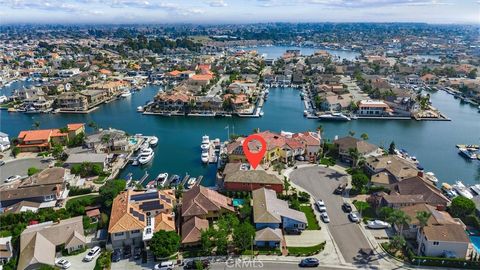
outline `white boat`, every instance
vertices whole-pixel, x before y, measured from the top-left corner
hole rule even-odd
[[[122,92],[121,97],[127,98],[125,97],[129,97],[133,94],[128,90],[124,90],[126,91]]]
[[[201,148],[203,151],[207,151],[209,148],[210,147],[209,144],[201,144]]]
[[[157,187],[164,187],[168,178],[168,173],[161,173],[157,176],[156,181]]]
[[[259,115],[262,117],[264,114],[264,112],[262,111],[260,111]]]
[[[209,159],[209,153],[207,152],[203,152],[201,156],[201,159],[203,163],[208,163]]]
[[[473,197],[473,195],[471,193],[465,186],[461,181],[456,181],[455,184],[452,185],[453,189],[460,195],[469,199],[472,199]]]
[[[153,149],[149,147],[145,147],[147,148],[142,148],[141,151],[140,155],[151,155],[153,153]]]
[[[139,163],[138,159],[134,159],[136,160],[133,160],[132,165],[134,166],[138,166],[139,164]]]
[[[368,228],[373,229],[382,229],[389,228],[390,226],[390,224],[386,222],[379,220],[374,220],[372,221],[368,221],[367,226]]]
[[[4,103],[4,102],[8,101],[8,97],[4,95],[0,96],[0,103]]]
[[[189,179],[187,183],[187,189],[190,189],[194,187],[197,181],[197,178],[193,177]]]
[[[154,156],[154,152],[150,153],[152,154],[141,154],[138,159],[138,162],[143,165],[148,163],[152,161]]]
[[[477,185],[474,185],[470,187],[471,191],[475,193],[476,195],[480,195],[480,184],[475,184]]]
[[[137,108],[137,112],[143,112],[144,110],[143,106],[138,106]]]
[[[324,120],[341,121],[350,121],[351,119],[347,116],[341,113],[326,113],[328,114],[323,114],[319,116],[319,119]]]
[[[149,141],[149,145],[152,146],[156,146],[158,143],[158,137],[154,136],[153,135]]]
[[[425,178],[430,181],[436,184],[437,182],[438,184],[438,180],[435,176],[433,172],[426,172],[425,174]]]
[[[202,135],[202,144],[209,144],[210,140],[209,141],[209,136],[208,135],[204,135],[203,137]]]

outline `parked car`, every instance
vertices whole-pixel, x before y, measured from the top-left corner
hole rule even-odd
[[[154,267],[154,270],[172,270],[174,267],[174,262],[170,261],[165,261],[158,264],[157,263]]]
[[[358,217],[355,213],[350,213],[349,212],[348,217],[351,222],[355,222],[356,223],[360,221]]]
[[[342,210],[347,213],[348,213],[352,212],[352,208],[350,204],[346,202],[342,204]]]
[[[330,221],[328,214],[326,212],[322,212],[321,215],[321,217],[324,223],[329,223]]]
[[[12,175],[14,176],[9,176],[5,181],[5,183],[7,183],[15,181],[21,179],[21,176],[19,175]]]
[[[341,194],[342,194],[345,189],[346,189],[347,185],[346,183],[342,184],[338,184],[340,185],[334,190],[334,194],[340,195]]]
[[[302,260],[301,261],[299,265],[301,267],[318,267],[319,265],[319,260],[315,258],[306,258]]]
[[[111,257],[112,261],[113,262],[117,262],[121,260],[122,254],[121,249],[114,249],[114,250]]]
[[[136,247],[134,248],[134,252],[133,254],[134,260],[137,260],[141,258],[141,254],[142,250],[140,247]]]
[[[55,261],[55,265],[60,268],[63,269],[68,269],[71,265],[71,264],[68,260],[64,259],[56,259]]]
[[[87,262],[89,262],[91,261],[100,254],[101,250],[102,249],[98,246],[96,246],[91,249],[90,250],[85,256],[83,260]]]
[[[125,259],[129,259],[130,258],[132,254],[131,251],[131,247],[129,246],[125,246],[123,254],[123,256]]]
[[[299,235],[303,232],[297,228],[286,228],[284,229],[286,234],[289,235]]]
[[[384,229],[390,227],[390,224],[386,222],[379,220],[375,220],[371,221],[368,221],[367,226],[368,228],[373,229]]]
[[[326,210],[326,207],[324,202],[323,200],[319,200],[314,204],[316,204],[318,211],[323,212],[327,211]]]
[[[205,269],[209,267],[209,263],[210,264],[208,260],[189,260],[191,261],[187,261],[184,266],[184,269],[199,269],[199,265],[203,266],[202,267],[201,269]]]

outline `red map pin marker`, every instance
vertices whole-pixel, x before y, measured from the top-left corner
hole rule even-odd
[[[266,151],[266,141],[261,136],[256,134],[252,134],[245,139],[243,143],[243,151],[249,163],[253,168],[254,169],[259,165]],[[261,149],[255,152],[250,151],[249,143],[252,141],[258,141],[261,145]]]

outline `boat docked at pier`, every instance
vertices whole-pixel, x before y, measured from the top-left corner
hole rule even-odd
[[[477,159],[477,155],[473,152],[468,150],[469,149],[463,148],[459,148],[459,154],[465,157],[465,158],[472,159]]]
[[[165,187],[167,183],[168,177],[168,173],[160,173],[155,180],[157,188],[158,187]]]
[[[455,184],[452,185],[452,187],[459,195],[472,200],[473,196],[466,186],[460,181],[456,181]]]
[[[144,148],[146,149],[142,149],[138,157],[138,162],[142,165],[144,165],[152,161],[154,157],[154,153],[152,149],[150,148]]]
[[[154,136],[152,136],[149,140],[149,142],[148,140],[150,146],[153,147],[157,145],[158,143],[158,137]]]
[[[435,184],[439,183],[438,182],[438,179],[436,177],[433,172],[426,172],[425,174],[425,178],[430,181],[434,183]]]
[[[196,185],[197,181],[197,178],[193,177],[191,178],[187,181],[185,189],[186,187],[186,189],[190,189],[192,188]]]
[[[203,137],[202,135],[202,144],[209,144],[210,143],[209,136],[208,135],[204,135]]]
[[[208,151],[203,151],[201,155],[201,161],[204,163],[208,163],[209,161],[209,155]]]
[[[319,119],[322,120],[339,121],[350,121],[351,119],[351,118],[341,113],[325,113],[327,114],[323,114],[319,115]]]
[[[126,98],[131,96],[133,94],[128,90],[126,90],[122,92],[121,97]]]

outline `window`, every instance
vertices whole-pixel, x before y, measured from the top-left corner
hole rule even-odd
[[[135,230],[131,231],[131,234],[135,234],[140,233],[140,230]]]
[[[146,230],[146,234],[150,234],[151,232],[151,228],[147,228]]]
[[[433,245],[439,245],[439,242],[437,241],[435,241],[434,240]]]
[[[117,233],[113,234],[117,237],[118,236],[123,236],[124,234],[124,232],[119,232],[121,233]]]

